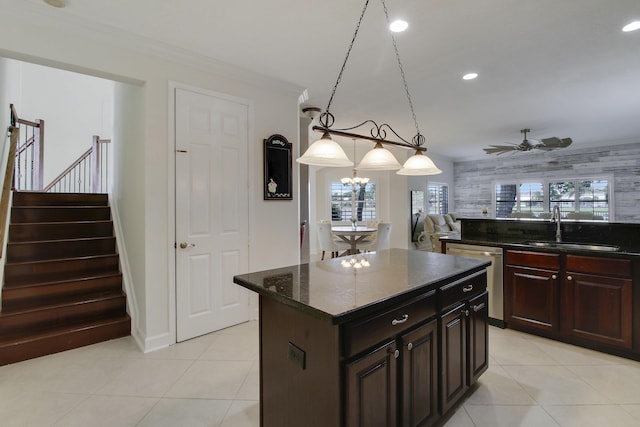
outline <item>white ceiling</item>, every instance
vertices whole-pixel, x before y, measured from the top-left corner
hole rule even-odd
[[[396,37],[421,132],[426,136],[429,151],[457,159],[489,157],[481,149],[489,144],[520,143],[520,128],[531,128],[530,138],[571,137],[574,142],[570,149],[605,144],[640,142],[640,32],[622,33],[621,27],[640,18],[640,0],[385,0],[391,17],[404,17],[411,27]],[[30,8],[40,8],[52,18],[77,19],[106,30],[116,30],[156,41],[234,65],[307,88],[308,98],[304,105],[325,108],[365,0],[69,0],[66,9],[53,9],[41,0],[26,0]],[[380,0],[371,0],[360,31],[331,108],[341,128],[369,119],[390,124],[407,140],[413,136],[415,129],[396,63]],[[463,81],[460,77],[471,70],[481,74],[476,81]],[[2,0],[15,6],[25,0]]]

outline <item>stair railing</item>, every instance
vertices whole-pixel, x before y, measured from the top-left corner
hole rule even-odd
[[[8,218],[9,207],[16,155],[16,149],[18,144],[20,132],[20,128],[14,126],[13,119],[12,122],[8,129],[10,138],[8,148],[8,155],[2,157],[2,166],[5,172],[0,197],[0,259],[3,255],[5,244],[5,238],[6,226]]]
[[[43,191],[48,192],[98,193],[106,193],[108,189],[108,179],[109,147],[110,139],[102,139],[98,136],[92,136],[92,147],[85,152],[64,171],[53,180],[50,184],[45,187]]]
[[[34,122],[19,118],[14,105],[10,103],[11,115],[11,125],[19,129],[19,133],[20,139],[17,146],[15,156],[14,181],[14,188],[18,190],[41,190],[43,186],[44,135],[44,120],[37,120]]]

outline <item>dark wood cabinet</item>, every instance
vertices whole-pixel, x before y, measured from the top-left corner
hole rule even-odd
[[[470,300],[469,305],[468,335],[469,339],[468,351],[469,359],[468,363],[469,371],[467,376],[469,385],[474,384],[481,374],[485,372],[488,368],[488,356],[489,352],[488,343],[488,328],[489,310],[488,303],[489,294],[486,292]]]
[[[560,255],[556,254],[525,251],[516,251],[508,250],[505,257],[504,286],[504,307],[505,321],[509,326],[535,332],[546,336],[553,337],[557,335],[559,328],[558,305],[559,293]]]
[[[435,319],[422,326],[400,337],[402,380],[401,403],[402,407],[401,416],[401,427],[425,427],[433,425],[440,417],[438,410],[438,359],[437,320]]]
[[[441,394],[440,398],[441,410],[444,413],[450,409],[464,394],[468,390],[467,371],[467,338],[466,305],[463,303],[455,307],[441,317],[440,326],[441,352]]]
[[[453,407],[475,381],[488,367],[488,298],[486,278],[486,273],[444,286],[440,290],[439,298],[442,305],[439,321],[440,356],[440,409],[443,414]]]
[[[533,329],[544,335],[551,336],[557,335],[559,325],[558,312],[559,282],[559,271],[530,267],[507,265],[505,269],[504,280],[505,314],[505,320],[509,326],[519,326],[525,329]]]
[[[347,427],[364,426],[395,426],[399,424],[404,427],[424,427],[429,426],[439,419],[437,385],[437,369],[438,365],[437,350],[437,321],[436,318],[401,335],[396,339],[346,364],[346,423]]]
[[[347,410],[346,427],[370,426],[375,427],[397,426],[397,359],[399,352],[396,347],[396,342],[392,341],[346,365],[346,406]]]
[[[509,327],[607,351],[615,349],[631,350],[633,346],[633,263],[628,259],[600,257],[571,254],[545,253],[508,250],[506,257],[504,288],[505,302],[505,319]]]
[[[615,347],[626,349],[632,349],[632,312],[633,306],[632,295],[631,264],[630,260],[608,259],[571,255],[567,255],[566,272],[563,276],[561,302],[562,324],[562,333],[567,336]]]

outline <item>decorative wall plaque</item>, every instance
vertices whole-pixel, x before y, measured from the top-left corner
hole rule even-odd
[[[292,200],[292,146],[283,135],[275,134],[264,140],[264,200]]]

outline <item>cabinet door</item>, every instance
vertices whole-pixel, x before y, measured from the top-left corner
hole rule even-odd
[[[558,332],[558,305],[559,297],[558,282],[558,272],[541,269],[511,266],[507,266],[505,270],[504,284],[505,288],[505,320],[510,327],[529,329],[534,329],[548,336],[555,336]]]
[[[488,292],[485,293],[469,301],[469,349],[468,353],[469,357],[468,363],[469,367],[468,378],[470,386],[475,382],[479,376],[488,369]]]
[[[346,365],[346,427],[378,427],[397,426],[397,365],[396,360],[399,355],[396,346],[396,342],[392,341],[372,352]]]
[[[402,412],[401,426],[406,427],[424,427],[432,425],[439,417],[437,405],[438,399],[437,387],[438,383],[437,370],[437,319],[434,320],[400,337],[401,346],[402,384],[401,404]]]
[[[563,313],[563,333],[572,336],[604,344],[627,349],[632,349],[632,280],[571,272],[568,272],[563,283],[562,309]]]
[[[464,304],[460,304],[441,317],[440,328],[440,332],[441,346],[440,344],[441,358],[440,399],[441,413],[446,413],[462,396],[468,388],[467,379],[467,334],[466,336],[467,310]]]

